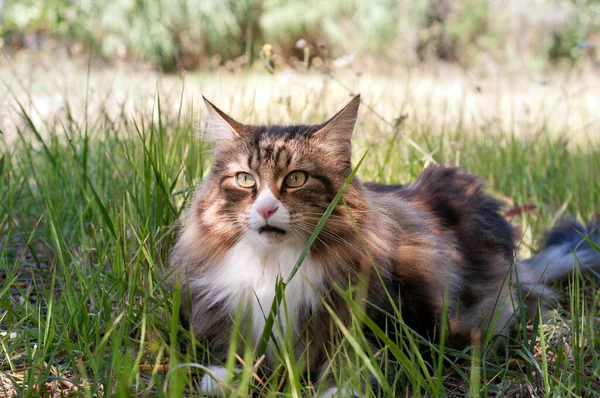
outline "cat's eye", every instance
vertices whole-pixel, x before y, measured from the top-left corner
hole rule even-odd
[[[294,171],[290,173],[285,177],[284,182],[285,186],[292,188],[296,188],[300,187],[306,183],[307,179],[307,175],[305,172],[301,171]]]
[[[236,181],[239,186],[245,188],[251,188],[255,186],[256,185],[256,181],[254,177],[250,174],[245,172],[239,172],[236,176]]]

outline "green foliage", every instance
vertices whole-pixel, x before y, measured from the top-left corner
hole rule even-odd
[[[586,52],[579,43],[585,42],[593,46],[598,46],[598,43],[590,42],[587,40],[598,34],[600,22],[600,2],[593,0],[571,0],[573,10],[567,14],[565,22],[553,32],[548,51],[548,57],[552,62],[556,62],[562,59],[567,59],[573,63],[583,58]]]
[[[101,2],[89,0],[12,0],[3,5],[0,35],[8,46],[21,47],[23,39],[35,33],[42,33],[91,46],[104,56],[148,60],[169,70],[179,67],[191,69],[243,56],[250,62],[264,43],[278,44],[280,53],[286,56],[293,54],[296,41],[303,38],[314,46],[326,43],[328,56],[339,56],[347,53],[404,62],[435,57],[476,66],[485,54],[500,62],[512,61],[516,53],[527,52],[531,57],[554,61],[565,58],[575,61],[587,53],[576,45],[600,30],[600,5],[594,0],[561,0],[554,3],[509,1],[506,7],[503,2],[471,0],[375,0],[371,1],[355,0],[306,1],[294,0],[116,0]]]

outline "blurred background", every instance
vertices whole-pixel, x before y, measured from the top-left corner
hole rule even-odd
[[[116,0],[103,2],[84,0],[0,0],[0,46],[7,55],[16,56],[19,52],[47,50],[73,57],[91,51],[108,62],[146,62],[154,68],[167,72],[186,70],[261,68],[260,58],[274,68],[296,67],[299,62],[311,68],[320,69],[335,65],[356,62],[363,68],[383,72],[399,67],[435,62],[447,62],[491,74],[507,66],[514,68],[526,67],[534,71],[557,65],[570,66],[587,62],[598,68],[600,61],[596,47],[598,43],[600,2],[593,0],[396,0],[349,1],[247,0],[176,0]],[[272,45],[260,52],[266,43]]]
[[[228,110],[240,107],[243,111],[233,115],[256,121],[286,121],[296,111],[312,102],[313,108],[327,91],[330,107],[321,108],[323,115],[342,105],[349,95],[362,92],[367,103],[387,120],[407,119],[408,124],[425,120],[438,130],[448,120],[481,126],[497,123],[517,132],[543,126],[555,134],[566,125],[586,133],[597,124],[600,60],[600,2],[595,0],[374,0],[370,1],[224,0],[115,0],[103,2],[84,0],[0,0],[0,76],[4,87],[0,89],[0,119],[7,137],[21,121],[14,119],[14,98],[24,105],[36,124],[65,112],[65,102],[132,111],[138,106],[147,107],[159,86],[165,93],[181,91],[182,81],[186,78],[185,101],[174,101],[177,109],[199,103],[200,91]]]

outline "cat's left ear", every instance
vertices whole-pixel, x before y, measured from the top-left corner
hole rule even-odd
[[[237,139],[243,134],[246,129],[246,126],[236,121],[215,106],[203,96],[204,101],[208,111],[208,116],[206,133],[208,138],[218,143],[224,141],[229,141]]]
[[[313,134],[313,138],[317,139],[327,145],[333,153],[351,158],[351,139],[357,119],[360,102],[360,95],[357,95],[340,111],[325,123],[318,131]]]

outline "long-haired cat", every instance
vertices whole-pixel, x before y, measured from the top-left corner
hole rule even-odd
[[[468,339],[473,330],[495,333],[508,331],[515,322],[515,312],[523,296],[534,311],[545,283],[568,274],[575,267],[574,250],[583,268],[598,265],[598,255],[589,244],[579,245],[581,238],[575,228],[600,242],[600,234],[576,224],[555,229],[544,250],[530,260],[514,263],[516,234],[499,211],[500,203],[483,191],[481,180],[457,168],[429,167],[408,187],[363,182],[353,177],[295,276],[285,288],[285,295],[271,339],[276,341],[288,333],[296,343],[295,354],[303,357],[308,370],[318,373],[326,368],[333,327],[328,310],[321,304],[324,300],[343,322],[348,322],[351,312],[341,294],[352,286],[367,285],[363,299],[367,313],[381,324],[391,320],[381,314],[392,313],[391,302],[399,304],[405,324],[432,341],[439,337],[443,314],[447,313],[448,336],[455,340]],[[207,101],[210,137],[215,141],[213,165],[189,207],[170,262],[172,283],[180,284],[182,314],[197,335],[206,341],[217,361],[225,359],[231,340],[233,323],[239,308],[249,329],[239,333],[252,338],[244,343],[258,348],[275,295],[277,280],[288,277],[322,215],[352,173],[351,140],[361,100],[358,96],[328,121],[319,125],[252,126],[239,123]],[[217,380],[227,380],[225,369],[214,366],[201,382],[205,394],[219,394]],[[332,396],[341,392],[322,374],[322,396]],[[274,361],[272,343],[267,347],[266,368]]]

